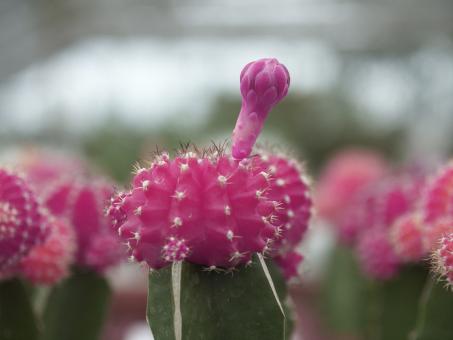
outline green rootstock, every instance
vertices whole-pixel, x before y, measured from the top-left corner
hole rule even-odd
[[[233,274],[206,271],[204,267],[187,263],[182,263],[151,272],[149,276],[148,319],[152,332],[156,340],[252,340],[256,339],[265,340],[272,340],[289,339],[288,335],[290,331],[289,311],[283,306],[286,293],[284,280],[279,271],[272,262],[266,262],[282,307],[285,311],[285,318],[261,263],[256,257],[251,266],[238,268]],[[176,266],[180,266],[180,277]],[[177,288],[180,281],[180,289]]]
[[[107,280],[94,272],[82,271],[75,271],[74,274],[55,287],[50,294],[44,313],[44,331],[41,340],[99,340],[102,328],[108,308],[111,293]]]
[[[424,268],[420,266],[410,266],[402,269],[400,273],[394,278],[390,280],[381,282],[370,282],[367,307],[367,326],[364,338],[368,340],[404,340],[408,338],[417,318],[418,303],[427,279],[428,271]],[[436,337],[431,340],[436,340]]]
[[[453,293],[450,289],[446,288],[442,282],[438,282],[434,279],[430,279],[426,286],[420,301],[417,324],[410,340],[428,340],[437,339],[442,340],[453,339]]]
[[[25,286],[19,279],[11,279],[0,283],[0,340],[34,340],[38,339],[38,329],[31,302],[30,295]]]

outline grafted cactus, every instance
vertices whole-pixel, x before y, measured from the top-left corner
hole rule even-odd
[[[284,339],[289,331],[289,315],[285,314],[283,274],[275,269],[272,259],[266,264],[264,257],[274,258],[287,278],[297,276],[298,266],[302,259],[296,248],[305,234],[311,213],[311,198],[308,182],[302,167],[289,157],[260,150],[255,155],[250,155],[270,109],[287,95],[289,76],[286,68],[275,59],[261,59],[246,66],[241,74],[242,108],[233,134],[231,155],[226,148],[216,146],[201,150],[194,146],[185,147],[172,159],[167,152],[158,153],[147,168],[138,168],[129,191],[118,193],[112,200],[107,212],[113,227],[128,246],[131,258],[139,262],[145,262],[151,269],[148,308],[148,318],[156,339],[239,339],[240,335],[248,339]],[[254,304],[253,311],[244,311],[242,304]],[[238,328],[238,322],[245,323],[247,331]],[[225,270],[233,275],[226,278]]]

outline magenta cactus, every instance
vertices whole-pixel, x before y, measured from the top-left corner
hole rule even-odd
[[[437,249],[433,253],[432,257],[434,266],[434,270],[438,273],[441,278],[445,280],[449,288],[453,290],[453,232],[442,237],[439,241]]]
[[[194,152],[183,152],[172,161],[166,153],[156,156],[149,169],[140,169],[134,179],[131,192],[116,199],[109,212],[120,235],[129,245],[130,255],[138,261],[146,261],[151,268],[158,269],[171,262],[186,259],[191,262],[211,267],[231,268],[249,261],[253,253],[269,251],[275,239],[280,234],[280,227],[277,223],[276,214],[279,204],[271,200],[268,195],[270,174],[259,170],[259,165],[256,159],[238,161],[229,156],[210,152],[201,155]],[[124,219],[123,224],[117,222]]]
[[[76,248],[74,231],[64,220],[51,217],[47,217],[45,221],[50,231],[48,239],[42,244],[34,247],[27,256],[22,259],[20,263],[20,267],[19,271],[22,276],[35,284],[52,285],[57,283],[69,274],[69,270],[74,258]]]
[[[284,65],[274,58],[265,58],[247,64],[242,71],[240,77],[240,89],[242,97],[242,104],[238,119],[232,137],[232,153],[233,157],[239,160],[243,159],[249,156],[267,117],[271,109],[287,95],[290,82],[289,73]]]
[[[440,239],[446,235],[453,232],[453,218],[450,217],[438,218],[435,222],[429,223],[424,222],[423,235],[423,240],[422,240],[425,253],[429,253],[433,251],[437,246]]]
[[[0,169],[0,277],[6,277],[14,268],[24,256],[26,256],[33,247],[44,242],[48,234],[48,232],[43,222],[43,215],[36,199],[33,193],[23,179],[3,169]]]
[[[77,243],[76,263],[80,266],[90,268],[102,272],[109,266],[119,262],[121,258],[120,245],[119,240],[111,229],[109,220],[104,213],[104,208],[113,193],[112,186],[108,183],[101,180],[93,180],[74,179],[70,180],[62,180],[54,185],[52,189],[48,189],[44,198],[44,202],[50,211],[57,216],[67,219],[75,231]],[[116,248],[115,252],[112,248]]]

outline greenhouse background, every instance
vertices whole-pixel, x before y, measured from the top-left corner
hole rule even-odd
[[[352,1],[344,0],[244,0],[240,1],[174,0],[65,0],[1,0],[0,8],[0,161],[7,163],[25,149],[41,146],[55,148],[72,153],[80,152],[103,172],[123,186],[130,182],[132,170],[137,161],[147,159],[159,147],[170,151],[187,142],[204,145],[214,142],[222,143],[230,137],[241,103],[239,92],[239,70],[251,60],[272,56],[286,65],[291,75],[291,85],[288,96],[270,115],[261,138],[263,142],[282,145],[303,161],[315,183],[325,162],[340,149],[357,146],[376,150],[395,163],[423,163],[435,168],[453,152],[453,2],[445,0]],[[300,340],[356,339],[353,335],[335,336],[323,316],[326,278],[335,236],[330,227],[315,219],[302,246],[306,254],[301,270],[301,281],[290,288],[299,316]],[[114,288],[114,294],[103,336],[105,340],[152,340],[145,318],[147,286],[145,269],[131,264],[124,264],[108,273]],[[339,295],[348,294],[337,287]]]

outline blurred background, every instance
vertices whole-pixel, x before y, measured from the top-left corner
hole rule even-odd
[[[313,178],[328,156],[339,149],[351,145],[373,146],[395,161],[420,160],[436,162],[450,154],[453,148],[453,3],[447,0],[361,0],[226,0],[222,1],[182,0],[0,0],[0,150],[5,155],[20,147],[42,144],[80,151],[120,183],[127,184],[133,164],[138,160],[147,158],[155,148],[172,150],[188,140],[203,146],[213,141],[222,142],[229,137],[240,108],[239,72],[247,62],[262,57],[276,57],[289,68],[292,79],[289,96],[272,112],[261,140],[285,145],[303,158]],[[124,269],[112,274],[119,293],[113,304],[111,321],[106,330],[106,339],[150,340],[143,318],[145,302],[137,287],[145,288],[145,275],[141,269]],[[309,237],[310,255],[304,269],[307,277],[316,277],[314,262],[330,237],[321,231]],[[307,339],[331,339],[317,330],[315,317],[307,327]],[[295,294],[307,294],[300,286]]]

